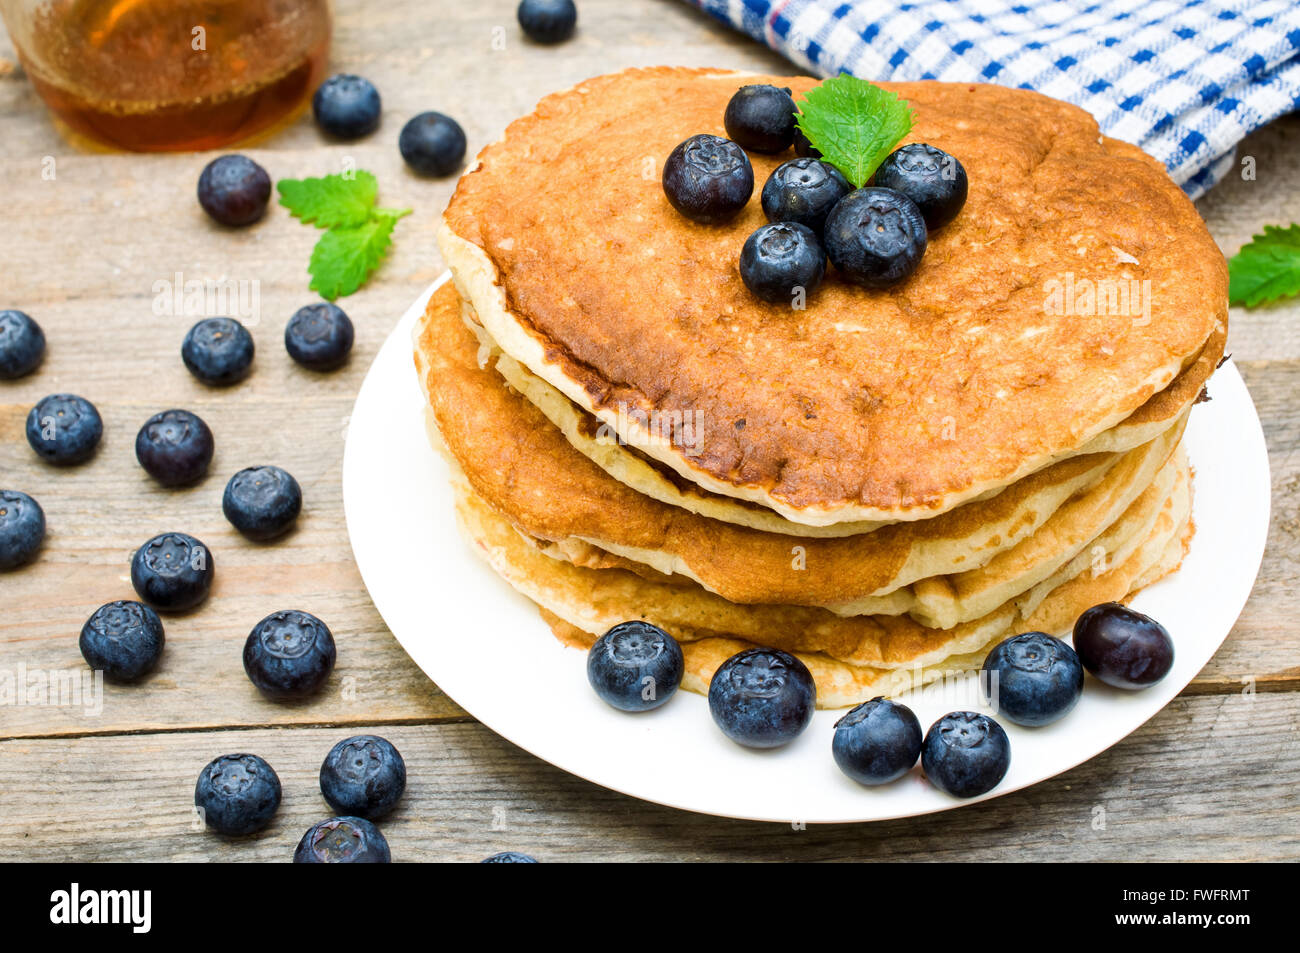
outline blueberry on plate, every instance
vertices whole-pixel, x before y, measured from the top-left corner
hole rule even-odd
[[[173,409],[158,413],[148,419],[137,434],[135,449],[137,459],[146,472],[164,486],[172,487],[193,484],[206,474],[214,452],[214,439],[211,431],[201,418],[187,410]]]
[[[587,663],[587,673],[590,684],[601,698],[615,708],[630,712],[646,711],[659,707],[669,700],[679,687],[684,669],[683,654],[676,640],[654,624],[639,620],[619,623],[596,640],[589,652]]]
[[[40,326],[24,312],[16,310],[0,310],[0,380],[18,379],[30,373],[40,365],[45,353],[45,336]]]
[[[264,695],[276,701],[304,699],[316,693],[329,677],[336,660],[336,646],[329,628],[318,617],[299,610],[283,610],[267,615],[252,628],[243,650],[243,663],[247,676]]]
[[[26,435],[31,448],[47,462],[57,465],[75,465],[88,460],[94,453],[103,433],[103,422],[95,406],[82,397],[69,394],[54,394],[42,398],[29,412],[26,422]]]
[[[487,863],[538,863],[538,861],[530,855],[513,851],[506,851],[497,853],[483,859],[480,863],[486,864]]]
[[[678,145],[666,160],[662,175],[662,185],[669,203],[680,213],[693,221],[705,224],[716,224],[730,221],[744,208],[753,192],[754,178],[752,165],[744,150],[734,142],[718,136],[699,134],[691,137]]]
[[[264,759],[252,754],[239,753],[221,756],[208,763],[201,772],[196,783],[194,801],[205,823],[219,833],[227,835],[244,835],[266,828],[280,805],[282,793],[281,783],[276,773]]]
[[[1103,683],[1120,689],[1135,690],[1149,687],[1164,678],[1172,667],[1174,659],[1174,643],[1165,627],[1151,617],[1113,601],[1087,609],[1076,622],[1073,632],[1074,647],[1083,666]]]
[[[375,820],[391,812],[404,793],[406,782],[406,766],[398,750],[386,738],[370,735],[358,735],[339,742],[329,751],[322,764],[319,776],[322,794],[333,810],[340,813]]]
[[[517,18],[521,28],[527,37],[535,42],[545,44],[555,44],[568,39],[574,32],[577,16],[577,10],[574,0],[522,0],[517,9]]]
[[[360,817],[345,816],[330,818],[313,825],[300,840],[293,857],[293,863],[389,863],[391,859],[390,848],[383,834],[372,822]]]
[[[44,540],[46,525],[43,509],[32,497],[19,491],[0,490],[0,571],[8,571],[28,563],[34,559]]]
[[[334,304],[323,302],[302,307],[292,316],[285,329],[285,347],[292,359],[302,366],[315,371],[327,371],[341,366],[347,359],[354,342],[354,328],[346,313]]]
[[[296,520],[302,508],[302,493],[298,482],[288,473],[279,467],[263,465],[243,469],[231,477],[226,486],[222,501],[223,512],[228,521],[244,536],[255,541],[266,541],[285,533]]]
[[[770,222],[792,222],[806,226],[821,235],[827,216],[843,197],[852,191],[852,186],[836,168],[815,158],[795,158],[782,164],[770,175],[761,192],[761,205],[766,216]]]
[[[974,797],[992,790],[1004,778],[1010,762],[1010,747],[1007,735],[997,721],[982,714],[966,711],[956,711],[945,715],[932,725],[925,737],[921,754],[923,770],[928,780],[938,788],[955,797]]]
[[[813,146],[811,142],[796,123],[794,134],[794,151],[797,156],[802,157],[822,158],[822,152]]]
[[[795,122],[795,106],[790,89],[763,84],[742,86],[731,98],[724,113],[724,124],[729,138],[747,150],[767,154],[775,154],[790,148],[794,144]]]
[[[399,136],[399,150],[407,165],[418,174],[426,176],[447,176],[459,168],[465,156],[467,141],[464,131],[454,119],[439,112],[429,111],[415,116],[404,125]]]
[[[740,274],[746,287],[762,300],[774,303],[794,304],[796,295],[802,292],[805,298],[817,289],[824,277],[826,262],[825,252],[812,229],[794,222],[778,222],[762,226],[753,232],[743,245],[739,261]]]
[[[964,206],[968,191],[968,179],[965,169],[957,159],[944,151],[923,143],[914,143],[903,146],[888,156],[877,169],[873,180],[876,186],[893,189],[904,193],[918,205],[925,220],[928,230],[933,231],[952,221]]]
[[[713,676],[708,693],[709,708],[715,723],[732,740],[747,747],[772,748],[786,744],[799,735],[811,721],[815,705],[815,685],[811,674],[803,662],[788,653],[776,649],[754,648],[742,652],[726,660]]]
[[[271,180],[264,168],[244,155],[232,154],[218,157],[207,164],[199,177],[197,189],[198,202],[213,220],[225,226],[238,227],[249,225],[263,217],[271,194]]]
[[[836,722],[832,743],[832,753],[837,764],[847,776],[862,784],[872,786],[887,784],[905,775],[916,764],[922,749],[922,730],[918,719],[909,707],[878,696],[855,707]]]
[[[1029,632],[1006,639],[989,652],[983,664],[980,680],[981,690],[997,712],[1016,724],[1041,727],[1063,718],[1076,705],[1082,692],[1084,679],[1083,668],[1074,650],[1064,642],[1042,632]]]
[[[133,682],[154,669],[161,657],[164,645],[164,628],[154,609],[139,602],[118,600],[99,607],[84,624],[80,632],[79,645],[82,655],[92,670],[103,671],[105,679],[118,682]]]
[[[167,612],[183,612],[198,606],[209,594],[216,571],[211,552],[197,539],[184,533],[170,532],[153,537],[136,551],[131,564],[131,581],[140,598],[156,609]]]
[[[254,341],[251,334],[240,322],[228,317],[211,317],[197,322],[187,333],[182,344],[181,353],[184,364],[196,378],[208,385],[225,386],[239,382],[248,376],[254,356]]]
[[[927,245],[928,233],[921,211],[913,201],[901,192],[886,188],[868,187],[852,191],[836,205],[827,218],[823,234],[826,250],[832,264],[849,280],[864,287],[878,289],[890,287],[909,277],[919,266]]]
[[[341,140],[355,140],[373,132],[379,125],[381,110],[381,98],[375,86],[365,78],[349,74],[335,74],[320,85],[312,96],[312,112],[317,125],[328,135]]]

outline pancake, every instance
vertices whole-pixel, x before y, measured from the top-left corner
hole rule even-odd
[[[462,179],[445,215],[438,242],[459,289],[501,349],[639,451],[711,493],[760,504],[795,524],[927,519],[1016,482],[1112,431],[1195,362],[1212,336],[1226,327],[1226,266],[1193,206],[1157,163],[1130,145],[1105,137],[1085,111],[1031,92],[986,85],[927,83],[881,84],[910,100],[918,121],[908,141],[928,141],[960,158],[970,177],[970,195],[958,219],[933,235],[918,272],[888,291],[864,291],[831,274],[801,312],[758,301],[743,288],[735,265],[743,238],[764,221],[757,194],[735,222],[720,228],[689,223],[670,208],[662,192],[657,166],[685,137],[704,132],[721,134],[724,105],[742,83],[771,82],[805,92],[816,80],[659,68],[600,77],[544,99],[533,114],[515,122]],[[1054,308],[1049,291],[1064,282],[1150,282],[1141,314],[1116,315],[1110,307]],[[696,421],[696,440],[650,440],[640,420],[687,420]],[[789,156],[752,156],[757,184]]]

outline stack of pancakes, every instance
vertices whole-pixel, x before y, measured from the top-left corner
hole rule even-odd
[[[480,155],[448,206],[438,242],[455,281],[436,291],[415,333],[415,359],[428,404],[431,440],[451,459],[461,525],[496,572],[535,602],[560,638],[584,646],[621,620],[648,619],[680,640],[686,657],[685,688],[703,692],[721,661],[755,644],[792,651],[811,668],[820,707],[839,707],[977,667],[990,645],[1022,630],[1066,634],[1084,608],[1128,595],[1177,568],[1191,538],[1192,477],[1180,441],[1190,413],[1224,350],[1227,308],[1226,266],[1196,211],[1158,164],[1130,145],[1103,137],[1086,112],[1034,93],[982,85],[888,84],[916,109],[916,125],[906,141],[928,142],[958,157],[970,177],[970,197],[956,221],[933,234],[918,272],[890,291],[865,291],[831,273],[802,310],[760,302],[743,287],[736,264],[742,243],[764,219],[756,192],[784,156],[754,156],[756,195],[732,224],[692,224],[670,208],[659,182],[664,157],[690,134],[721,134],[725,104],[740,85],[769,82],[802,93],[816,80],[666,68],[616,73],[549,97]]]

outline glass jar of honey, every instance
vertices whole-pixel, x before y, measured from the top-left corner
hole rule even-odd
[[[25,70],[64,133],[76,144],[132,151],[200,151],[262,137],[292,120],[324,77],[332,28],[331,0],[0,0],[0,10]]]

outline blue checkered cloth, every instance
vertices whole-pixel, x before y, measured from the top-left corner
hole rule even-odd
[[[1189,195],[1196,198],[1234,167],[1236,146],[1248,132],[1300,106],[1300,0],[920,0],[902,3],[886,0],[686,0],[786,55],[804,70],[820,75],[847,73],[873,80],[935,80],[994,83],[1031,89],[1080,105],[1096,117],[1104,133],[1136,144],[1161,161]]]

